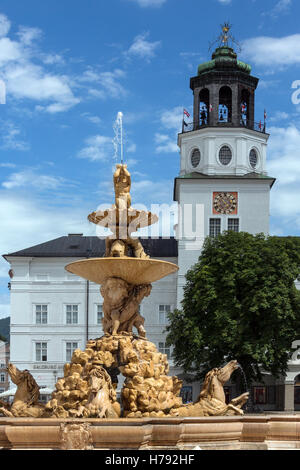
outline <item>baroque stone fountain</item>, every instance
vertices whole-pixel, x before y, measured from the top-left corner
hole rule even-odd
[[[231,361],[223,367],[214,369],[206,375],[200,395],[194,403],[183,405],[180,395],[182,381],[169,375],[167,356],[158,351],[155,345],[146,338],[144,319],[139,312],[139,304],[151,293],[152,283],[178,270],[176,264],[152,259],[146,254],[139,239],[132,235],[140,228],[148,226],[158,221],[157,216],[148,212],[135,210],[131,205],[131,177],[126,165],[118,164],[114,174],[115,202],[110,209],[91,213],[88,218],[91,222],[110,229],[112,233],[106,239],[106,250],[104,258],[94,258],[76,261],[66,266],[67,271],[101,285],[100,291],[103,298],[103,337],[88,340],[84,351],[78,349],[74,351],[71,362],[64,365],[64,376],[58,380],[50,401],[45,405],[39,402],[39,387],[29,371],[20,371],[12,364],[7,368],[12,380],[18,387],[12,405],[1,404],[0,412],[6,418],[0,418],[0,445],[4,448],[60,448],[64,449],[117,448],[179,448],[188,449],[201,442],[202,448],[216,448],[215,440],[219,443],[219,448],[227,448],[230,441],[240,442],[242,429],[240,420],[243,414],[242,406],[246,403],[249,394],[245,393],[226,404],[223,386],[238,367],[237,361]],[[119,402],[116,391],[119,373],[125,377]],[[185,421],[194,416],[196,421]]]

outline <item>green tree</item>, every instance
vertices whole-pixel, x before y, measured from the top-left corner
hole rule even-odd
[[[187,373],[191,372],[201,379],[207,371],[215,367],[219,367],[226,361],[237,359],[244,371],[249,382],[255,379],[262,380],[261,370],[267,371],[277,377],[286,373],[291,352],[292,341],[300,337],[300,294],[294,283],[300,272],[300,244],[297,238],[266,237],[262,234],[254,236],[248,233],[236,233],[232,231],[221,234],[218,238],[207,238],[197,264],[187,272],[182,309],[170,313],[167,340],[168,344],[174,346],[174,362]]]

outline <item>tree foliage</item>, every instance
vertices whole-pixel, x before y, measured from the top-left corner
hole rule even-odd
[[[207,238],[197,264],[188,271],[181,310],[176,310],[169,315],[170,324],[167,328],[168,333],[167,342],[174,345],[173,357],[176,364],[188,372],[195,373],[198,378],[203,377],[206,372],[215,367],[219,367],[226,361],[237,359],[244,371],[249,382],[262,379],[261,373],[262,369],[277,377],[286,373],[291,352],[292,341],[300,337],[300,294],[294,283],[300,272],[300,244],[297,238],[266,237],[262,234],[254,236],[248,233],[236,233],[232,231],[221,234],[218,238]]]

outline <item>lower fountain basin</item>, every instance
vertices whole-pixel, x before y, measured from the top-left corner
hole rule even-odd
[[[133,285],[150,284],[178,271],[178,266],[172,263],[164,261],[151,259],[144,259],[124,257],[125,258],[106,257],[108,258],[93,258],[81,260],[68,264],[65,268],[68,272],[72,273],[97,284],[102,284],[107,278],[117,277],[122,279]]]
[[[217,417],[181,418],[174,418],[106,419],[90,419],[0,418],[0,449],[42,449],[46,450],[71,449],[83,450],[91,447],[98,450],[155,450],[159,452],[163,450],[193,450],[197,445],[203,450],[292,450],[300,448],[299,434],[300,424],[300,415],[277,414],[279,415],[254,415]],[[66,434],[74,437],[69,444],[65,440]],[[77,430],[72,430],[72,424],[76,424]],[[73,442],[75,447],[69,446]]]

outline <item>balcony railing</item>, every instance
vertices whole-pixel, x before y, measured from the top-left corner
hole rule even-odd
[[[204,123],[196,125],[196,123],[192,122],[188,122],[184,121],[182,127],[182,133],[192,132],[193,131],[209,127],[220,128],[234,128],[238,127],[252,130],[266,134],[266,122],[252,122],[250,121],[246,122],[241,120],[239,125],[236,126],[231,122],[218,121],[217,125],[212,125],[208,123]]]

